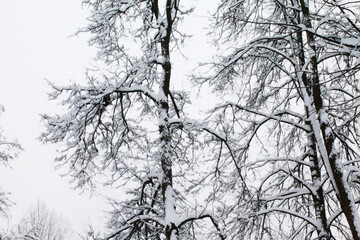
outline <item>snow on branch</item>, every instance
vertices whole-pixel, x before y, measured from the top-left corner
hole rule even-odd
[[[20,151],[24,150],[23,149],[17,140],[9,140],[5,137],[1,128],[0,129],[0,163],[6,165],[10,162],[9,161],[17,157]],[[2,112],[5,112],[5,108],[4,106],[0,104],[0,116]]]
[[[304,161],[303,159],[309,156],[306,154],[304,155],[296,158],[286,157],[268,157],[266,158],[258,159],[254,162],[247,163],[245,166],[247,166],[251,168],[256,168],[261,167],[273,162],[283,162],[288,163],[286,162],[291,162],[305,166],[310,167],[314,167],[314,165],[312,162]]]
[[[164,219],[158,217],[146,215],[137,215],[127,220],[125,224],[123,226],[116,230],[105,238],[105,240],[109,240],[117,236],[127,229],[134,227],[134,224],[138,222],[154,222],[161,225],[161,226],[165,226],[165,224]]]
[[[310,132],[311,129],[307,125],[301,124],[298,123],[291,119],[288,119],[281,116],[283,115],[287,115],[294,116],[298,118],[302,121],[304,120],[302,116],[294,112],[287,110],[280,111],[269,114],[259,111],[255,110],[251,108],[229,102],[224,105],[217,107],[220,108],[225,108],[228,106],[234,107],[240,110],[260,116],[262,116],[268,119],[275,120],[284,123],[289,124],[300,129],[305,131],[306,132]]]
[[[220,239],[224,240],[225,238],[226,240],[226,236],[219,227],[217,222],[211,214],[199,214],[201,215],[191,217],[187,217],[186,219],[181,220],[179,224],[178,223],[178,228],[180,228],[184,225],[190,222],[196,221],[199,220],[206,218],[209,218],[212,223],[216,229],[218,234],[219,234]]]
[[[250,218],[256,216],[260,216],[268,214],[274,212],[278,212],[290,215],[291,216],[298,218],[305,221],[306,223],[311,225],[316,228],[317,226],[317,221],[313,220],[313,219],[306,216],[300,213],[289,209],[278,207],[270,207],[267,209],[258,211],[250,214],[245,215],[238,217],[241,219],[245,219]]]
[[[305,195],[311,194],[312,193],[308,190],[303,188],[299,188],[295,189],[296,188],[287,191],[283,191],[276,195],[268,197],[263,197],[259,198],[260,201],[264,201],[267,202],[279,200],[281,201],[293,198],[296,198]]]
[[[342,214],[343,214],[343,210],[340,208],[339,208],[331,214],[332,215],[328,217],[327,221],[327,225],[329,226],[333,225],[332,224],[336,219],[337,218]],[[360,204],[360,197],[359,197],[355,199],[354,200],[355,204]]]

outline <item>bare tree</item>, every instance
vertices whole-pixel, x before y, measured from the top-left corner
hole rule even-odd
[[[216,73],[209,78],[203,77],[198,78],[200,83],[211,82],[217,91],[238,96],[236,101],[228,101],[214,110],[214,115],[218,113],[217,123],[220,131],[228,137],[228,143],[240,169],[247,178],[238,178],[239,185],[238,204],[224,204],[223,216],[232,235],[244,238],[267,239],[277,238],[292,239],[297,237],[301,239],[360,239],[359,217],[357,211],[359,188],[357,181],[359,170],[358,162],[360,151],[358,137],[359,111],[358,107],[359,89],[359,19],[356,13],[359,9],[359,2],[341,1],[264,0],[258,1],[242,1],[224,0],[220,5],[216,24],[226,43],[232,40],[237,43],[237,47],[232,43],[229,55],[221,59],[215,65]],[[223,187],[236,186],[234,181]],[[245,185],[247,190],[245,195],[242,189]],[[345,217],[347,224],[340,220]]]
[[[119,189],[120,195],[115,197],[112,203],[115,209],[108,227],[114,231],[105,239],[160,239],[195,238],[194,223],[208,220],[214,230],[209,232],[210,236],[224,237],[216,220],[211,213],[206,212],[206,206],[201,207],[192,200],[196,192],[190,188],[194,182],[194,167],[197,163],[199,145],[202,137],[197,138],[203,127],[185,116],[183,108],[189,102],[186,93],[172,89],[172,73],[171,56],[172,50],[177,48],[184,38],[184,34],[177,30],[178,21],[190,11],[181,6],[179,0],[127,0],[123,1],[107,0],[84,0],[83,4],[91,9],[90,25],[82,30],[93,34],[89,44],[99,47],[98,57],[101,67],[87,72],[87,84],[83,85],[74,84],[62,87],[52,85],[54,92],[50,94],[50,98],[59,100],[66,108],[63,113],[55,116],[42,115],[47,128],[41,137],[44,142],[58,143],[62,142],[66,145],[61,156],[57,158],[57,162],[69,167],[69,174],[75,179],[77,187],[94,186],[93,177],[100,173],[107,177],[106,182]]]
[[[32,240],[68,240],[72,238],[72,233],[69,222],[68,222],[62,217],[57,215],[54,211],[50,211],[43,202],[38,201],[36,206],[30,208],[23,218],[21,220],[15,227],[13,237],[21,239]]]
[[[99,236],[101,235],[100,232],[95,232],[94,228],[90,225],[89,225],[85,232],[85,234],[81,234],[79,235],[80,239],[85,240],[100,240],[103,239]]]

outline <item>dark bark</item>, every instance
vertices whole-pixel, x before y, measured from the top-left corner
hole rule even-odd
[[[346,188],[345,184],[346,184],[337,154],[335,152],[334,147],[335,139],[328,122],[324,122],[322,118],[322,114],[326,114],[323,108],[323,103],[321,95],[319,76],[318,69],[317,50],[315,44],[315,35],[310,31],[305,31],[309,46],[313,52],[311,56],[312,80],[311,82],[312,88],[313,103],[318,115],[318,120],[320,124],[322,135],[326,149],[327,155],[334,178],[332,182],[335,192],[348,223],[354,240],[360,240],[360,233],[356,227],[356,221],[355,223],[356,216],[351,206],[353,205],[351,193]],[[300,0],[302,10],[304,17],[304,24],[308,29],[312,29],[308,5],[304,0]]]
[[[311,172],[312,183],[316,186],[315,190],[315,194],[312,194],[312,198],[314,202],[315,213],[316,219],[320,222],[321,226],[320,229],[317,229],[317,233],[320,240],[330,240],[331,235],[329,226],[327,226],[327,218],[326,214],[324,194],[322,186],[320,183],[322,182],[321,173],[321,164],[318,157],[317,152],[316,139],[313,133],[308,137],[309,150],[310,152],[309,160],[314,165],[310,168]],[[300,66],[298,70],[304,67],[305,63],[304,41],[303,39],[302,32],[298,31],[296,34],[296,39],[299,51],[299,60]],[[311,88],[311,82],[304,71],[301,76],[301,80],[304,84],[306,88],[307,93],[311,96],[314,89]],[[308,119],[309,117],[309,109],[305,107],[305,111]],[[297,14],[297,22],[300,23],[301,19],[300,14]],[[310,122],[306,122],[306,123],[313,132],[312,126]],[[320,91],[317,88],[316,91]],[[311,59],[314,60],[316,61],[316,59]]]
[[[161,65],[163,70],[163,76],[161,80],[160,86],[161,97],[159,105],[159,119],[160,123],[159,127],[160,139],[160,151],[161,153],[160,158],[163,175],[161,186],[162,188],[162,195],[165,208],[164,210],[166,219],[168,206],[167,206],[167,191],[172,190],[173,183],[172,182],[172,165],[170,145],[171,145],[171,138],[168,120],[169,120],[169,105],[168,98],[170,91],[171,68],[170,55],[170,43],[174,18],[173,20],[172,12],[176,10],[174,8],[175,0],[167,0],[166,5],[166,21],[162,31],[167,33],[162,35],[160,39],[162,57],[164,60]],[[165,226],[165,231],[166,239],[170,240],[171,238],[172,232],[175,228],[175,224],[171,223]]]
[[[323,188],[321,184],[322,181],[321,174],[320,162],[316,153],[317,152],[316,145],[316,140],[314,134],[311,134],[310,141],[310,147],[311,151],[310,160],[313,164],[313,167],[310,168],[312,175],[311,174],[313,184],[316,186],[316,190],[315,194],[312,194],[312,199],[313,197],[316,218],[321,224],[322,230],[318,229],[317,231],[319,239],[324,240],[330,240],[331,233],[330,232],[329,226],[327,226],[327,219],[325,205],[324,195]]]

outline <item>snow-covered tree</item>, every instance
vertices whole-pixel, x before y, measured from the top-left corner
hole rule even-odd
[[[214,114],[218,112],[218,122],[227,136],[238,165],[245,177],[237,179],[242,183],[238,189],[237,203],[224,204],[223,216],[234,237],[261,239],[360,239],[360,223],[357,208],[359,200],[359,123],[359,50],[360,36],[359,1],[289,0],[270,0],[252,1],[222,0],[218,10],[216,24],[230,53],[215,63],[216,73],[209,77],[197,78],[200,83],[208,82],[212,83],[216,91],[237,97],[236,101],[227,97],[228,101],[214,110]],[[234,181],[222,188],[236,187]],[[247,190],[245,195],[242,189],[245,185]]]
[[[1,128],[0,129],[0,165],[7,166],[11,160],[18,156],[19,153],[22,149],[19,143],[15,140],[8,140],[4,135]],[[10,202],[8,198],[8,194],[4,192],[0,192],[0,214],[5,215],[7,215],[7,210],[10,204]],[[1,104],[0,107],[0,114],[5,111],[5,109]]]
[[[22,149],[19,143],[15,140],[7,140],[5,136],[4,136],[2,131],[0,128],[0,163],[5,165],[6,166],[8,165],[9,161],[13,159],[18,156],[19,151]],[[1,104],[0,107],[0,115],[1,117],[1,113],[5,111],[5,109]]]
[[[185,36],[177,28],[180,20],[191,11],[180,5],[180,0],[123,0],[84,0],[83,4],[91,9],[90,24],[83,31],[91,33],[90,44],[98,47],[99,68],[87,71],[87,84],[72,84],[68,86],[58,86],[52,84],[54,91],[49,95],[53,99],[59,100],[66,107],[56,116],[42,115],[47,128],[41,137],[44,142],[65,143],[61,156],[56,159],[59,163],[68,167],[70,175],[74,178],[77,187],[94,186],[94,176],[101,175],[105,183],[119,189],[119,195],[113,197],[114,210],[108,227],[114,231],[105,239],[195,239],[198,232],[196,222],[202,222],[206,227],[208,236],[216,238],[224,238],[216,219],[207,207],[196,204],[196,195],[200,190],[195,186],[197,173],[194,169],[202,170],[200,155],[202,149],[199,143],[205,139],[201,134],[206,127],[186,118],[183,109],[189,101],[186,93],[174,89],[173,84],[171,57],[172,52],[178,48]]]

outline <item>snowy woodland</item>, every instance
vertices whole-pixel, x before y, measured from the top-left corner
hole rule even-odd
[[[182,49],[193,41],[182,24],[198,11],[192,1],[168,0],[82,0],[83,7],[89,11],[88,26],[80,26],[79,34],[89,33],[89,44],[98,50],[96,60],[86,71],[83,82],[60,85],[50,80],[49,99],[59,104],[56,113],[42,113],[43,130],[39,135],[43,144],[54,144],[62,150],[55,160],[55,164],[66,170],[72,181],[71,185],[85,191],[96,191],[97,178],[114,190],[107,200],[111,209],[106,220],[107,229],[99,233],[90,230],[79,237],[86,240],[155,239],[319,239],[324,240],[337,239],[360,240],[360,221],[358,207],[360,198],[360,96],[360,1],[334,0],[218,0],[216,10],[209,9],[206,41],[214,45],[213,57],[192,67],[191,74],[178,75],[176,60],[180,57],[191,59],[191,54],[184,56]],[[25,232],[3,233],[0,239],[14,239],[59,240],[78,238],[61,229],[62,234],[40,236],[41,228],[29,227]],[[0,135],[0,162],[8,166],[22,148],[20,142],[11,141]],[[11,202],[5,193],[0,193],[0,212],[11,215],[7,207]],[[200,111],[193,106],[202,98],[208,98]],[[46,212],[40,203],[34,212]]]

